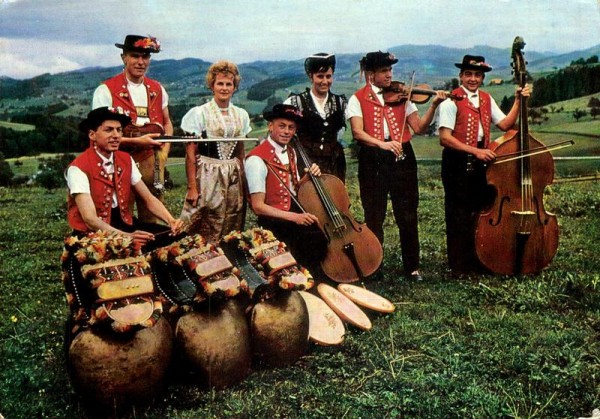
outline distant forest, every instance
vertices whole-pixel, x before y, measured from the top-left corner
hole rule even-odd
[[[89,142],[78,133],[79,118],[55,116],[55,114],[67,108],[66,104],[60,102],[49,107],[29,108],[25,114],[13,115],[12,122],[34,125],[37,129],[30,131],[16,131],[8,128],[0,127],[0,149],[5,159],[48,152],[53,153],[72,153],[83,151]],[[529,102],[530,108],[536,108],[557,102],[600,92],[600,66],[597,55],[586,59],[580,58],[565,68],[534,80],[534,93]],[[19,82],[11,87],[10,93],[14,95],[32,95],[48,84],[48,74],[25,81]],[[255,100],[265,99],[265,92],[270,93],[282,83],[282,79],[271,79],[262,83],[258,83],[250,89],[248,95]],[[500,108],[510,108],[513,99],[504,97]],[[173,115],[177,109],[173,109]]]
[[[582,58],[573,62],[567,67],[549,75],[534,81],[534,92],[529,102],[530,106],[535,107],[540,107],[548,104],[571,99],[600,92],[600,66],[598,63],[598,56],[593,56],[586,60]]]

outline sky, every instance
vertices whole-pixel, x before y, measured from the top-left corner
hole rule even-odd
[[[219,0],[0,0],[0,76],[22,79],[45,73],[56,73],[94,66],[120,66],[120,51],[113,44],[123,42],[127,34],[152,35],[160,40],[163,50],[152,59],[178,59],[191,57],[213,62],[219,59],[228,59],[239,64],[259,60],[297,60],[317,52],[344,53],[363,53],[375,50],[384,50],[403,44],[423,45],[434,44],[459,48],[487,45],[500,48],[511,48],[514,36],[521,35],[525,40],[529,51],[562,53],[585,49],[600,44],[600,0]]]

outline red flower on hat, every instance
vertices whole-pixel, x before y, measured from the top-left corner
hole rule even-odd
[[[484,62],[480,62],[475,60],[470,60],[469,64],[474,66],[483,67],[489,68],[490,66],[490,65]]]
[[[108,107],[108,109],[110,112],[122,115],[129,116],[130,112],[129,110],[125,110],[120,106],[116,106],[118,107]]]
[[[285,109],[286,114],[287,113],[290,113],[296,116],[301,118],[303,116],[301,111],[295,108],[289,108]]]
[[[154,50],[155,52],[159,52],[160,50],[160,42],[154,37],[152,37],[148,36],[148,37],[140,39],[139,40],[135,42],[133,46],[137,48],[150,49]]]

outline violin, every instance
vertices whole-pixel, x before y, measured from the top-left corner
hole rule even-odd
[[[383,259],[383,248],[374,233],[364,224],[358,223],[350,213],[350,199],[344,184],[340,179],[332,175],[324,174],[318,177],[313,175],[309,172],[298,187],[297,200],[303,211],[314,214],[318,219],[319,227],[327,238],[327,252],[321,264],[324,273],[332,280],[343,283],[353,282],[373,274],[379,269]],[[306,167],[310,167],[312,163],[299,140],[295,139],[295,148],[302,159]]]
[[[419,84],[412,87],[413,88],[407,87],[405,82],[397,81],[392,81],[389,87],[384,87],[382,92],[385,104],[397,104],[409,100],[416,104],[422,104],[427,102],[431,97],[436,95],[437,91],[431,89],[430,85],[424,84]],[[455,95],[447,92],[449,98],[456,100],[462,100],[464,96]]]
[[[475,245],[478,257],[482,264],[493,272],[501,274],[534,274],[539,272],[551,262],[558,248],[558,224],[556,216],[545,211],[543,204],[544,189],[552,183],[554,174],[554,162],[551,153],[542,151],[548,148],[529,133],[527,105],[527,97],[520,95],[520,104],[518,129],[508,131],[499,139],[491,143],[490,147],[497,155],[496,161],[488,167],[486,173],[487,183],[495,188],[496,196],[493,206],[480,214],[476,229]],[[521,37],[515,37],[512,53],[514,73],[521,88],[525,87],[527,76],[524,59],[521,50],[525,44]]]
[[[146,171],[142,173],[144,182],[148,185],[152,185],[151,192],[157,197],[163,194],[164,190],[164,171],[169,149],[168,147],[154,148],[145,148],[133,146],[126,146],[122,149],[131,155],[135,162],[146,167],[154,166],[151,171],[152,179]],[[164,134],[164,130],[161,124],[157,123],[147,123],[143,125],[130,124],[123,128],[123,137],[140,137],[147,134]]]

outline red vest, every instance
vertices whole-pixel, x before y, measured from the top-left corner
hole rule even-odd
[[[276,155],[274,147],[266,140],[250,151],[247,157],[254,156],[258,156],[264,161],[267,166],[267,170],[265,200],[266,204],[285,211],[289,211],[292,199],[286,187],[290,184],[290,177],[295,189],[298,182],[295,152],[289,145],[287,149],[290,165],[283,164]],[[275,170],[279,178],[273,174],[271,169]],[[281,183],[285,181],[285,186]]]
[[[125,223],[131,225],[133,221],[131,208],[129,206],[131,191],[131,176],[132,170],[131,157],[125,152],[118,151],[114,152],[114,160],[115,170],[112,181],[103,169],[102,160],[91,146],[75,159],[69,166],[76,166],[86,174],[90,183],[90,193],[96,209],[97,216],[110,225],[113,192],[116,188],[117,199],[121,217]],[[82,217],[73,197],[69,192],[67,206],[69,224],[73,229],[85,232],[89,230]]]
[[[137,121],[137,115],[135,105],[132,100],[127,87],[127,80],[124,73],[121,73],[103,82],[108,88],[111,94],[113,107],[121,107],[128,112],[134,125]],[[148,116],[151,123],[158,123],[164,127],[164,120],[162,106],[163,98],[162,89],[160,83],[154,80],[145,77],[143,82],[146,87],[148,108]],[[127,151],[134,151],[133,155],[136,162],[141,161],[153,155],[153,150],[145,148],[141,149],[127,145]]]
[[[390,138],[395,141],[409,142],[412,136],[408,126],[405,122],[405,102],[401,104],[392,106],[387,105],[382,106],[369,84],[355,93],[355,95],[360,103],[363,116],[363,126],[366,133],[382,141],[384,140],[384,118],[387,123],[390,134]],[[403,123],[405,132],[401,133]]]
[[[468,99],[464,90],[460,87],[451,92],[458,96],[463,96],[464,100],[456,100],[455,103],[457,107],[457,113],[455,125],[453,132],[453,136],[462,142],[473,147],[477,147],[479,127],[479,121],[482,124],[484,133],[484,148],[487,148],[490,141],[491,119],[491,98],[489,94],[480,90],[478,91],[479,97],[479,108],[475,108]]]

